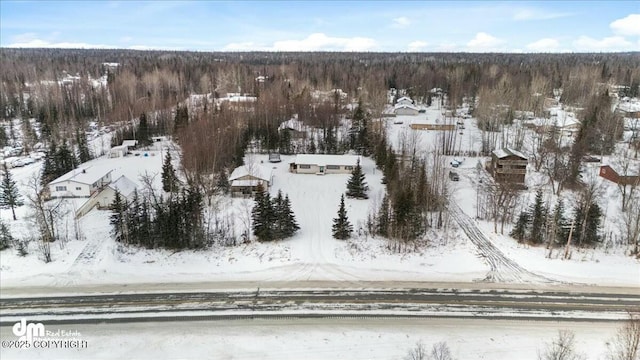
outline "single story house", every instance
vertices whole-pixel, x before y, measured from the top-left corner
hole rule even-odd
[[[396,105],[399,104],[413,105],[414,103],[412,99],[406,96],[403,96],[396,101]]]
[[[102,190],[96,193],[80,206],[76,210],[75,214],[76,218],[80,218],[88,213],[97,206],[100,209],[109,209],[114,202],[116,190],[120,193],[123,201],[131,201],[138,186],[132,181],[123,175],[118,178],[118,179],[104,187]]]
[[[302,174],[316,174],[320,175],[336,173],[349,174],[353,171],[360,158],[358,155],[342,155],[308,154],[298,154],[289,167],[290,172]]]
[[[622,185],[628,185],[635,186],[640,185],[640,175],[636,172],[625,171],[621,171],[613,166],[609,165],[604,165],[600,167],[599,175],[604,178],[617,184]]]
[[[138,186],[137,184],[125,176],[123,175],[117,179],[103,188],[103,189],[96,197],[99,208],[109,208],[115,199],[115,195],[116,191],[120,193],[123,201],[128,201],[132,200],[134,194]]]
[[[248,165],[244,165],[234,169],[229,178],[231,192],[233,196],[248,196],[252,195],[255,189],[260,185],[266,190],[270,187],[273,182],[273,171],[258,164],[250,164]]]
[[[121,145],[116,146],[111,148],[109,152],[109,158],[123,157],[133,148],[135,148],[137,144],[137,140],[124,140]]]
[[[397,115],[408,115],[415,116],[419,114],[419,109],[415,106],[411,104],[395,104],[393,112]]]
[[[111,182],[111,174],[112,170],[108,170],[95,167],[87,166],[87,167],[75,169],[65,174],[49,183],[48,187],[51,197],[89,197],[102,188]]]

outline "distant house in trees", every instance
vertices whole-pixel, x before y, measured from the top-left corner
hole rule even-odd
[[[413,105],[414,103],[412,99],[406,96],[403,96],[396,101],[396,105],[400,104],[401,105]]]
[[[269,188],[273,182],[273,171],[258,164],[251,164],[249,165],[244,165],[234,169],[228,179],[230,183],[230,189],[232,196],[251,196],[260,184],[265,190]]]
[[[359,156],[351,155],[332,155],[310,154],[298,154],[289,167],[290,172],[301,174],[316,174],[320,175],[336,173],[351,174],[359,159]]]
[[[137,144],[137,140],[124,140],[121,145],[117,146],[111,148],[109,152],[109,157],[113,158],[120,157],[124,157],[131,149],[135,148]]]
[[[305,127],[304,123],[295,118],[288,119],[290,120],[285,121],[280,124],[278,130],[280,134],[284,131],[288,131],[291,135],[291,139],[300,139],[304,138],[306,134]]]
[[[89,166],[75,169],[50,182],[48,186],[51,197],[89,197],[102,188],[111,182],[111,174],[112,170],[107,170]]]
[[[415,116],[419,114],[419,109],[415,106],[411,104],[401,104],[399,103],[394,106],[394,110],[393,110],[396,115],[408,115]]]
[[[516,150],[508,148],[493,150],[491,160],[489,171],[497,182],[508,182],[524,186],[528,159],[524,154]]]
[[[617,184],[624,185],[629,185],[634,186],[640,185],[640,176],[637,171],[624,173],[623,171],[619,171],[614,167],[610,165],[604,165],[600,167],[599,175],[604,178]]]

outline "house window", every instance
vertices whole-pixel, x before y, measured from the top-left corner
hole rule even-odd
[[[301,169],[310,169],[310,165],[299,165],[298,167]]]
[[[55,191],[67,191],[67,190],[66,186],[56,186],[55,189]]]
[[[345,166],[345,170],[352,170],[355,168],[352,166]]]
[[[78,191],[81,191],[83,189],[80,187],[76,187],[77,192]]]
[[[334,165],[327,165],[326,168],[328,170],[339,170],[340,168],[340,166]]]

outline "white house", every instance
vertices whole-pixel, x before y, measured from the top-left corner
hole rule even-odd
[[[137,140],[124,140],[121,145],[116,146],[111,148],[109,152],[109,158],[124,157],[129,152],[131,148],[134,148],[137,144]]]
[[[419,114],[419,109],[413,105],[411,104],[401,104],[399,103],[394,106],[394,110],[393,110],[396,115],[410,115],[415,116]]]
[[[265,190],[273,183],[273,171],[258,164],[247,164],[234,169],[229,178],[232,195],[239,196],[247,196],[251,195],[257,186],[262,185]]]
[[[359,156],[353,155],[338,155],[304,154],[298,154],[293,162],[291,162],[289,168],[290,172],[302,174],[316,174],[320,175],[336,173],[349,174],[352,172],[359,160]]]
[[[410,105],[413,105],[413,100],[410,98],[406,96],[402,96],[404,97],[400,97],[396,102],[396,106],[398,104]]]
[[[138,187],[138,185],[127,177],[123,175],[105,187],[103,189],[96,197],[99,207],[104,208],[108,208],[114,202],[115,196],[116,191],[120,193],[123,201],[128,201],[132,200],[134,193]]]
[[[75,169],[50,182],[48,186],[51,197],[89,197],[102,188],[111,182],[111,170],[102,169],[89,166],[87,167]]]

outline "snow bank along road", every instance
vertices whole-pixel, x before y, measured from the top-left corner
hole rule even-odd
[[[252,318],[280,318],[285,317],[308,318],[346,317],[444,317],[500,319],[617,321],[628,318],[629,312],[640,313],[640,295],[637,291],[625,292],[593,292],[547,290],[419,288],[391,289],[294,289],[284,290],[274,289],[262,290],[258,288],[254,290],[229,290],[178,292],[157,292],[25,297],[4,297],[0,299],[0,326],[11,325],[23,318],[50,324],[63,324],[84,323],[206,320]]]

